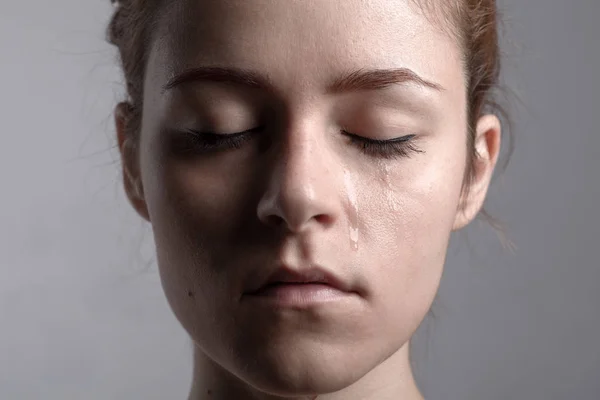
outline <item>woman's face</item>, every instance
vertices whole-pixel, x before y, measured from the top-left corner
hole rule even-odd
[[[467,155],[467,103],[461,51],[455,39],[408,0],[286,0],[189,0],[164,8],[147,67],[141,135],[138,143],[143,200],[137,208],[153,225],[162,284],[173,311],[199,348],[223,368],[256,387],[285,394],[309,388],[328,393],[352,384],[405,345],[426,314],[438,288],[451,231],[466,224],[471,217],[458,212]],[[294,271],[301,275],[311,268],[319,268],[338,277],[346,292],[286,291],[278,298],[252,295],[275,271]],[[248,133],[234,138],[225,135],[244,131]],[[251,78],[238,71],[252,72]]]

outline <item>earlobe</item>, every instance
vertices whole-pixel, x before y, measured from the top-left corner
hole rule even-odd
[[[127,103],[119,103],[115,110],[115,122],[118,145],[121,157],[124,188],[127,196],[130,202],[138,214],[143,218],[149,221],[150,220],[145,199],[143,187],[140,172],[137,144],[127,129],[129,120],[131,117],[131,106]]]
[[[465,188],[463,196],[461,199],[461,206],[457,211],[455,220],[453,230],[457,230],[461,229],[470,223],[476,216],[483,206],[498,158],[501,144],[501,124],[499,119],[494,115],[490,114],[482,116],[478,121],[475,132],[475,137],[474,144],[476,152],[475,158],[473,161],[473,172],[469,187]]]

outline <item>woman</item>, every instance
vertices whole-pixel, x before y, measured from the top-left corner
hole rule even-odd
[[[450,234],[471,222],[482,207],[500,148],[501,124],[488,108],[499,71],[495,0],[297,0],[275,1],[253,0],[124,0],[119,2],[109,28],[109,40],[119,48],[129,99],[116,107],[116,126],[123,167],[125,190],[134,208],[153,228],[162,285],[171,307],[195,345],[193,384],[189,399],[422,399],[410,368],[409,341],[432,304],[441,276]]]

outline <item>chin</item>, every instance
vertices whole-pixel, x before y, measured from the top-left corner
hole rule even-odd
[[[266,347],[259,346],[244,350],[244,354],[238,357],[239,377],[251,386],[262,392],[282,397],[323,394],[337,392],[350,386],[360,379],[381,362],[381,358],[372,356],[377,351],[369,352],[348,351],[354,347],[349,345],[332,346],[301,339],[287,342],[271,343]]]
[[[281,365],[271,363],[267,366],[261,363],[257,365],[256,370],[252,371],[245,370],[243,379],[251,386],[265,393],[282,397],[316,395],[337,392],[350,386],[361,378],[363,374],[357,374],[358,368],[353,371],[347,370],[339,370],[345,366],[328,363],[324,360],[317,362],[308,359],[304,365],[285,364]]]

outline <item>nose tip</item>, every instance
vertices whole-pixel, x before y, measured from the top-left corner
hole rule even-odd
[[[292,187],[287,183],[280,180],[273,185],[262,198],[258,206],[257,214],[260,221],[264,224],[274,229],[297,233],[302,231],[311,225],[329,226],[334,222],[335,209],[332,195],[324,190],[314,190],[305,185],[299,189],[296,184],[296,188]]]
[[[270,170],[266,187],[258,205],[257,212],[259,220],[269,227],[292,232],[299,232],[312,225],[316,225],[324,227],[331,225],[339,212],[335,190],[334,178],[323,168],[319,166],[317,162],[306,157],[302,159],[297,158],[281,164]]]

